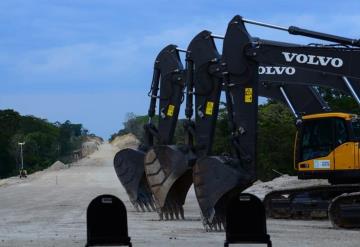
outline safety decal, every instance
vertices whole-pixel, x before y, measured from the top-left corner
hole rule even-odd
[[[244,102],[247,103],[252,103],[253,101],[253,88],[245,88]]]
[[[174,113],[175,106],[170,104],[168,107],[167,114],[167,116],[172,117]]]
[[[208,115],[212,115],[213,113],[214,102],[208,101],[206,105],[205,114]]]
[[[330,160],[314,160],[314,168],[317,169],[329,169],[330,167]]]

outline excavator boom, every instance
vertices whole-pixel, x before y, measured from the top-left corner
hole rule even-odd
[[[127,148],[119,151],[115,156],[114,161],[114,167],[120,181],[126,190],[132,203],[137,210],[140,207],[144,212],[146,208],[148,211],[155,210],[155,205],[151,189],[152,184],[149,185],[144,172],[144,158],[146,153],[154,144],[154,138],[157,144],[167,144],[172,142],[177,121],[179,110],[183,97],[183,92],[185,81],[185,71],[181,62],[178,48],[174,45],[167,45],[158,55],[154,64],[154,71],[149,96],[151,99],[148,113],[149,121],[144,127],[144,142],[136,149]],[[156,102],[159,102],[158,116],[159,114],[158,126],[154,125],[152,120],[155,114]],[[160,95],[157,94],[160,89]]]
[[[220,55],[216,52],[215,44],[208,31],[203,31],[196,36],[189,45],[187,51],[187,78],[186,117],[185,127],[187,139],[185,145],[158,145],[148,152],[145,158],[145,171],[156,201],[157,205],[160,210],[160,218],[171,219],[182,217],[184,219],[183,206],[186,195],[192,183],[192,170],[196,157],[202,153],[207,154],[210,149],[213,137],[214,127],[216,121],[222,81],[220,72]],[[196,94],[195,107],[195,124],[192,120],[193,108],[193,95]]]

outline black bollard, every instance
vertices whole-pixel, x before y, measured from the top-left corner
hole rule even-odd
[[[131,247],[130,237],[128,236],[127,215],[125,206],[121,200],[116,197],[112,195],[101,195],[92,200],[88,207],[87,212],[87,242],[86,247],[91,246],[102,245],[106,245],[127,246]]]
[[[226,239],[223,247],[227,247],[231,244],[240,243],[263,244],[267,244],[268,247],[271,247],[272,245],[270,237],[267,233],[265,209],[260,199],[253,195],[244,193],[239,196],[232,199],[229,203],[227,208],[226,219]]]

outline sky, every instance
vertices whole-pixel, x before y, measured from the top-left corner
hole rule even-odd
[[[191,39],[202,30],[208,30],[219,35],[224,35],[228,22],[237,14],[250,19],[266,22],[287,27],[292,25],[353,38],[360,38],[360,1],[305,1],[293,1],[197,0],[188,1],[140,0],[134,1],[112,0],[0,0],[0,109],[13,109],[24,115],[32,115],[46,119],[52,122],[69,120],[75,123],[81,123],[92,132],[107,139],[113,133],[121,129],[128,113],[143,115],[147,113],[149,99],[146,95],[150,86],[154,59],[160,50],[168,44],[175,44],[182,48],[186,48]],[[305,44],[318,41],[297,36],[292,36],[284,32],[248,25],[248,29],[252,36],[275,40]]]

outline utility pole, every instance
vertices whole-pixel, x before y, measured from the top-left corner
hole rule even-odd
[[[23,161],[23,145],[25,145],[25,142],[23,142],[19,143],[21,142],[17,143],[20,145],[21,151],[21,169],[22,171],[24,166]]]

